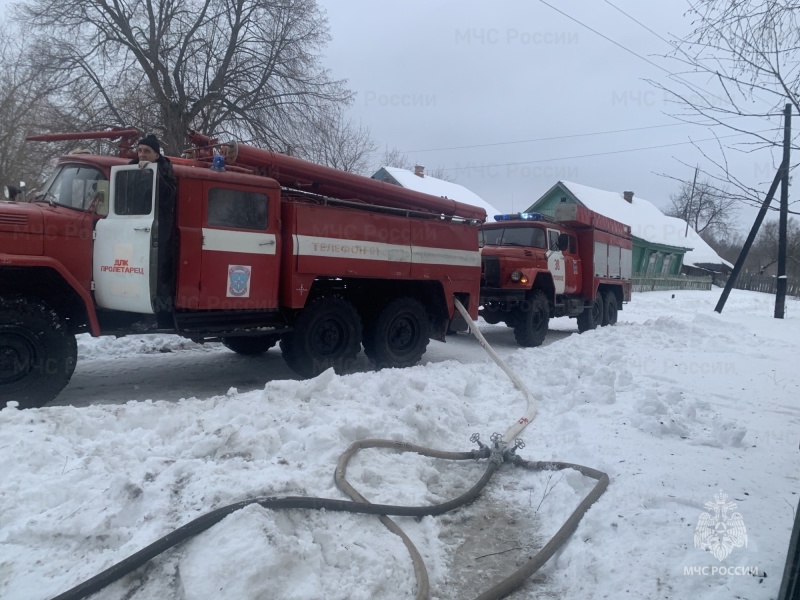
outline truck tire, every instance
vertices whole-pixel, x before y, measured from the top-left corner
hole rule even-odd
[[[616,295],[613,291],[609,290],[604,295],[604,306],[602,326],[612,325],[616,324],[618,317],[618,307]]]
[[[273,347],[280,339],[280,335],[274,335],[256,336],[248,336],[226,337],[221,340],[223,345],[227,348],[238,354],[247,355],[256,355],[264,353]]]
[[[389,303],[379,314],[374,322],[368,327],[363,340],[366,355],[377,368],[402,368],[415,365],[425,352],[430,339],[428,316],[424,306],[416,299],[407,297],[397,299]]]
[[[603,297],[601,293],[598,293],[596,298],[592,304],[583,311],[577,318],[579,334],[585,331],[592,330],[602,323],[604,312],[604,308]]]
[[[69,332],[55,311],[38,299],[20,296],[0,297],[0,407],[5,407],[8,401],[17,401],[20,408],[40,407],[53,400],[68,383],[74,371],[77,360],[77,346],[75,336]]]
[[[514,328],[515,339],[520,346],[527,347],[535,347],[541,345],[546,337],[549,325],[549,302],[544,292],[535,289],[530,297],[528,309],[519,311],[519,317]]]
[[[281,337],[280,345],[284,359],[289,367],[303,377],[315,377],[329,368],[333,367],[337,373],[345,373],[353,364],[361,348],[362,327],[360,318],[352,303],[338,296],[320,297],[313,301],[302,311],[294,324],[292,332]]]
[[[480,312],[480,316],[489,324],[494,325],[500,323],[503,319],[503,318],[500,312],[495,310],[487,310],[485,309]]]

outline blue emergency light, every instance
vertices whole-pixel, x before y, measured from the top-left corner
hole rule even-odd
[[[536,221],[542,220],[542,213],[529,213],[516,213],[496,215],[494,217],[495,221],[523,220],[527,220]]]
[[[220,155],[214,155],[210,169],[214,171],[223,172],[225,171],[225,163],[224,156]]]

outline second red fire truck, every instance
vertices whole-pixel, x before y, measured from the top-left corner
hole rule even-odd
[[[482,249],[481,316],[490,323],[504,322],[513,329],[517,342],[523,346],[538,346],[545,340],[550,317],[575,317],[581,332],[603,325],[615,324],[617,313],[631,297],[632,241],[630,227],[576,204],[558,205],[554,218],[538,213],[521,213],[496,216],[497,222],[484,224],[480,236]]]

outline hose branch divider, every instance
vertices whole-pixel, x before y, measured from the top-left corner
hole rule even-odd
[[[427,448],[400,441],[375,439],[356,441],[340,457],[334,475],[335,485],[352,500],[293,496],[261,496],[240,501],[211,511],[187,523],[91,578],[57,596],[52,600],[80,600],[90,596],[143,565],[153,558],[220,522],[227,516],[250,505],[256,504],[271,510],[289,509],[322,510],[376,515],[389,530],[400,537],[410,553],[417,583],[415,600],[428,600],[430,592],[427,571],[421,556],[411,540],[389,516],[423,517],[440,515],[474,501],[504,463],[531,470],[552,470],[573,469],[597,481],[590,493],[585,497],[550,541],[533,557],[519,569],[479,596],[475,600],[499,600],[521,585],[553,556],[576,529],[582,517],[607,488],[609,481],[608,475],[594,469],[569,463],[525,461],[515,453],[525,445],[517,438],[511,447],[510,441],[532,421],[536,413],[536,400],[518,377],[503,362],[485,340],[461,303],[455,298],[455,305],[470,325],[472,332],[489,354],[527,398],[527,412],[503,435],[493,432],[490,445],[483,444],[476,432],[470,440],[478,445],[478,449],[466,452],[451,452]],[[361,450],[370,448],[390,449],[401,452],[413,452],[426,457],[457,461],[487,459],[485,471],[477,483],[462,495],[440,504],[425,506],[402,506],[371,503],[348,482],[346,476],[348,463]]]

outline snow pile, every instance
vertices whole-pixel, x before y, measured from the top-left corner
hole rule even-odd
[[[718,298],[713,291],[636,294],[616,326],[576,335],[574,320],[555,320],[550,336],[563,339],[535,349],[506,349],[509,365],[525,378],[540,401],[539,415],[524,432],[523,459],[572,461],[608,472],[612,482],[564,548],[514,597],[770,599],[777,595],[798,495],[799,386],[795,363],[800,349],[800,301],[787,300],[789,319],[773,320],[770,295],[734,291],[722,316],[711,311]],[[444,358],[415,368],[338,376],[329,371],[309,381],[275,380],[254,391],[172,401],[128,401],[121,391],[112,404],[0,412],[0,597],[9,600],[51,598],[206,511],[250,497],[296,495],[344,498],[332,482],[337,459],[354,440],[383,437],[456,452],[471,449],[470,434],[504,432],[524,410],[524,398],[485,355],[471,353],[477,343],[462,335],[429,351]],[[404,545],[372,516],[310,511],[274,511],[252,506],[231,515],[210,530],[162,556],[102,592],[98,597],[113,599],[414,598],[414,573]],[[529,558],[558,528],[595,483],[575,472],[543,473],[504,466],[476,503],[438,518],[396,519],[420,549],[429,571],[434,599],[472,598]],[[348,478],[370,501],[410,505],[438,503],[462,494],[486,468],[483,462],[452,462],[375,449],[360,452],[348,470]],[[693,544],[699,519],[722,490],[747,526],[747,543],[720,560]],[[81,357],[90,363],[105,352],[126,353],[132,367],[149,356],[144,339],[106,341],[81,338]],[[171,349],[163,358],[198,349],[167,337],[152,346]],[[481,324],[489,339],[514,338],[508,328]]]

